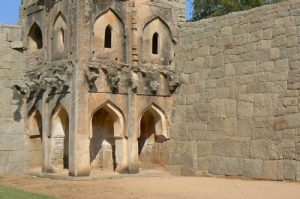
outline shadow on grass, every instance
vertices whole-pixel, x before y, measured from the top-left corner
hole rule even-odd
[[[55,199],[55,198],[47,196],[45,196],[37,194],[25,192],[21,190],[14,189],[5,187],[4,186],[0,186],[0,199]]]

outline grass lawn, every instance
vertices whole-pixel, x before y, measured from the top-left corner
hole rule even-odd
[[[52,197],[45,196],[37,194],[36,194],[25,192],[21,190],[14,189],[1,186],[0,187],[0,199],[55,199]]]

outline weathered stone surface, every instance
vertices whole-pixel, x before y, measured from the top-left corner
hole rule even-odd
[[[197,142],[197,155],[200,156],[207,156],[212,154],[212,144],[210,142],[204,141],[199,141],[201,142]]]
[[[1,64],[0,69],[1,75],[0,88],[1,92],[0,101],[0,175],[5,175],[9,173],[23,172],[25,159],[26,159],[25,150],[25,128],[21,106],[23,102],[19,96],[15,95],[12,88],[14,83],[23,79],[25,70],[24,57],[22,52],[11,48],[23,48],[23,41],[21,41],[22,35],[22,27],[20,26],[1,25],[0,30],[0,56]],[[21,164],[20,166],[12,165],[16,163]]]
[[[288,114],[284,116],[280,116],[275,118],[274,123],[274,129],[277,130],[282,130],[286,129],[299,128],[300,126],[300,113],[295,113],[293,114]]]
[[[199,75],[199,71],[187,74],[193,77],[193,83],[178,92],[178,96],[190,96],[189,104],[194,106],[186,106],[187,120],[192,121],[188,128],[188,140],[186,144],[192,144],[193,140],[201,140],[198,145],[197,156],[197,164],[199,172],[221,175],[243,175],[251,178],[281,180],[286,179],[293,180],[300,179],[298,162],[300,158],[300,148],[298,142],[300,124],[299,91],[300,85],[298,75],[300,56],[298,46],[297,23],[298,17],[287,18],[300,6],[292,0],[278,5],[270,5],[260,9],[256,9],[249,12],[237,13],[224,17],[184,24],[184,30],[179,29],[179,41],[189,41],[194,44],[189,46],[179,42],[180,58],[174,57],[180,65],[189,67],[191,60],[195,63],[199,62],[199,67],[204,75]],[[202,105],[195,106],[196,102],[195,94],[199,94],[199,101]],[[180,127],[184,122],[179,123],[175,122],[174,126]],[[198,79],[199,85],[198,91],[194,85]],[[186,57],[187,61],[182,61],[182,57]],[[209,149],[202,151],[198,148]],[[204,50],[209,53],[198,52]]]
[[[14,163],[12,164],[8,164],[6,167],[6,173],[15,174],[19,173],[23,173],[24,171],[24,163]]]
[[[262,176],[264,179],[273,180],[283,180],[283,161],[281,160],[276,160],[272,161],[264,161],[263,164],[263,172]]]
[[[0,134],[0,150],[11,150],[20,151],[24,149],[24,142],[25,136],[23,135],[14,135]]]
[[[291,180],[295,181],[296,180],[296,176],[297,166],[296,161],[292,160],[284,160],[283,163],[283,176],[284,180]]]
[[[220,175],[230,175],[237,176],[242,175],[243,171],[243,168],[244,160],[239,158],[215,156],[211,158],[211,159],[209,171],[210,173]]]
[[[214,142],[212,146],[212,150],[213,154],[218,156],[237,157],[242,157],[246,158],[249,157],[249,153],[250,143],[249,141],[237,140],[219,140],[215,142]]]
[[[57,1],[53,7],[37,12],[24,0],[22,7],[23,27],[2,25],[0,33],[0,89],[3,93],[0,97],[0,174],[23,172],[25,161],[30,167],[44,165],[43,170],[55,172],[68,165],[72,176],[90,175],[90,167],[103,167],[117,165],[117,171],[136,173],[138,169],[138,161],[146,168],[153,168],[159,164],[164,167],[168,166],[171,173],[178,175],[197,175],[197,172],[220,175],[246,176],[252,178],[276,180],[300,180],[300,108],[299,101],[300,77],[299,28],[300,22],[299,13],[300,5],[296,0],[292,0],[247,11],[234,13],[226,16],[193,22],[183,22],[184,1],[162,0],[149,2],[142,0],[132,5],[127,1],[109,2],[94,1],[95,5],[72,2]],[[75,136],[70,139],[70,165],[64,164],[64,138],[66,131],[54,131],[54,127],[65,129],[61,126],[70,126],[68,133]],[[52,41],[40,47],[31,30],[36,30],[32,24],[49,24],[54,21],[54,26],[41,26],[42,41]],[[62,118],[52,119],[59,103],[66,109],[70,124],[59,124]],[[42,143],[39,136],[42,133],[49,136],[43,137],[43,143],[50,143],[47,153],[50,158],[49,165],[42,164]],[[95,129],[112,136],[105,137],[104,145],[91,144],[97,134]],[[100,16],[95,22],[85,15],[85,20],[79,20],[84,11],[96,12]],[[110,32],[114,39],[107,43],[103,43],[109,30],[103,24],[109,24],[114,31]],[[89,119],[100,107],[102,113],[90,124]],[[100,149],[105,150],[94,154],[94,160],[90,160],[90,148]],[[63,17],[51,15],[59,7]],[[111,128],[105,132],[98,129],[106,129],[99,120]],[[111,8],[114,12],[110,10],[102,14],[103,6]],[[86,30],[85,25],[94,28],[93,34]],[[40,112],[42,123],[35,122],[39,116],[36,112]],[[130,5],[139,7],[133,14]],[[91,135],[86,135],[86,129],[92,129]],[[25,135],[25,127],[31,129],[27,132],[30,136]],[[47,18],[39,14],[47,11]],[[33,98],[24,100],[20,95]],[[156,133],[145,136],[150,130]],[[84,7],[75,10],[79,4]],[[56,91],[48,96],[51,89]],[[14,92],[11,87],[18,88]],[[106,118],[100,117],[108,113]],[[60,134],[53,138],[54,133]],[[38,115],[27,114],[33,112]]]
[[[250,157],[260,159],[269,160],[278,159],[282,159],[281,143],[279,142],[273,142],[269,140],[253,140],[255,141],[251,141],[250,156]]]
[[[262,178],[263,166],[263,161],[261,160],[253,160],[249,159],[251,160],[245,160],[244,166],[243,175],[250,178],[254,178],[258,179]]]

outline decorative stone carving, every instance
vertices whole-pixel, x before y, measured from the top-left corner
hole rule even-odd
[[[156,94],[159,88],[159,82],[157,81],[154,80],[150,81],[150,86],[149,84],[151,92],[152,94]]]
[[[180,82],[178,76],[172,72],[169,72],[166,74],[169,86],[169,89],[171,93],[174,93],[180,84]]]
[[[13,89],[15,89],[19,95],[26,96],[29,92],[29,91],[28,87],[24,84],[16,85],[18,84],[14,85],[13,84]]]
[[[99,76],[99,71],[98,67],[97,67],[93,65],[92,65],[90,66],[89,67],[89,71],[85,74],[87,82],[90,88],[96,85],[95,84],[95,83],[97,79]]]
[[[132,75],[128,78],[127,83],[127,87],[131,89],[131,91],[136,92],[137,92],[138,88],[137,80],[134,78],[134,75]]]
[[[101,67],[103,71],[106,76],[107,81],[112,91],[115,92],[118,90],[119,84],[121,78],[120,77],[119,70],[121,69],[112,68],[108,69],[108,67],[104,65],[102,66]]]
[[[111,72],[113,73],[108,73],[107,80],[108,78],[108,82],[112,90],[112,91],[116,91],[118,88],[120,80],[120,76],[119,76],[118,72]]]

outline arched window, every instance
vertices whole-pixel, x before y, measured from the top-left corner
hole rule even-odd
[[[40,28],[37,24],[34,24],[31,28],[28,35],[27,42],[27,47],[30,52],[36,51],[37,50],[43,48],[43,39],[42,32]]]
[[[152,54],[158,54],[159,52],[159,37],[158,33],[154,33],[152,40]]]
[[[112,30],[110,26],[108,25],[105,30],[105,38],[104,47],[107,48],[112,48]]]
[[[64,50],[64,45],[65,39],[64,35],[65,36],[63,28],[61,28],[58,33],[58,49],[62,51]]]

